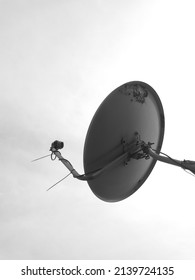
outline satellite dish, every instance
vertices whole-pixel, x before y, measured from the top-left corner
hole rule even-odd
[[[138,190],[148,177],[152,170],[157,160],[187,169],[195,174],[195,161],[181,161],[174,159],[160,152],[163,140],[165,124],[163,107],[157,94],[151,86],[143,82],[137,81],[133,81],[122,85],[109,94],[98,108],[92,120],[87,133],[84,148],[84,166],[85,174],[81,175],[75,170],[70,162],[62,156],[58,149],[63,149],[64,143],[56,140],[52,144],[50,149],[52,159],[58,158],[69,170],[74,177],[80,180],[86,180],[94,194],[99,198],[108,202],[114,202],[122,200],[131,195]]]
[[[92,120],[87,133],[84,149],[84,167],[85,173],[89,173],[106,165],[120,155],[127,149],[129,144],[139,141],[139,136],[147,142],[154,142],[154,147],[159,153],[161,148],[164,134],[164,114],[161,102],[156,92],[150,86],[145,83],[136,81],[127,83],[119,87],[109,94],[97,110]],[[150,158],[146,160],[132,160],[127,158],[105,173],[93,180],[89,180],[88,183],[92,191],[101,199],[107,201],[118,201],[128,197],[136,191],[142,185],[149,175],[156,163],[156,159]]]

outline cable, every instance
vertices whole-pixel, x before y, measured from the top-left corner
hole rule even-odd
[[[38,161],[39,160],[50,156],[50,153],[49,155],[43,156],[39,158],[37,158],[31,161],[31,162]]]
[[[53,151],[51,154],[51,159],[53,162],[56,158],[57,157],[54,153]]]
[[[187,170],[183,168],[184,171],[190,175],[195,177],[195,176],[192,172]]]
[[[46,190],[48,191],[62,181],[68,177],[72,172],[70,172],[70,173],[60,180],[53,185],[49,188]]]

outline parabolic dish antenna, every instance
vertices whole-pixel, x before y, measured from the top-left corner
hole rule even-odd
[[[138,141],[140,137],[147,142],[154,142],[153,147],[160,153],[164,132],[164,116],[162,104],[156,92],[150,86],[145,83],[136,81],[127,83],[119,87],[109,94],[99,107],[94,116],[89,127],[85,142],[84,151],[84,169],[86,174],[103,167],[126,151],[131,143]],[[156,163],[156,159],[150,158],[146,160],[135,160],[139,156],[139,152],[134,159],[123,159],[105,173],[93,180],[89,180],[88,183],[93,193],[103,200],[108,201],[118,201],[128,197],[132,194],[142,185],[149,175]]]
[[[81,175],[75,170],[70,162],[62,156],[58,149],[63,149],[64,143],[56,140],[52,144],[50,150],[52,159],[58,158],[69,170],[74,177],[80,180],[86,180],[94,194],[99,198],[108,202],[115,202],[125,199],[139,189],[151,172],[157,160],[177,166],[195,173],[195,162],[187,160],[180,161],[172,158],[161,152],[165,125],[163,108],[160,100],[154,89],[146,83],[138,81],[133,81],[122,85],[109,94],[98,108],[92,120],[87,133],[84,148],[84,166],[85,174]]]

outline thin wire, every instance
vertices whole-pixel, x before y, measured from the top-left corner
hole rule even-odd
[[[195,177],[195,176],[192,172],[187,170],[183,168],[186,173],[190,174],[190,175]]]
[[[48,191],[62,181],[68,177],[72,172],[70,172],[70,173],[60,180],[53,185],[49,188],[46,190]]]
[[[39,160],[50,156],[50,154],[39,158],[37,158],[31,161],[31,162],[38,161]]]
[[[57,157],[53,151],[51,154],[51,160],[54,161]]]

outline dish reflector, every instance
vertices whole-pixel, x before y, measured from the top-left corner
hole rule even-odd
[[[86,136],[84,148],[84,169],[86,174],[98,169],[102,168],[107,164],[119,156],[124,152],[125,146],[135,140],[135,135],[140,135],[141,139],[145,141],[154,143],[152,147],[158,152],[160,152],[163,140],[164,132],[164,114],[161,102],[157,94],[153,88],[144,82],[134,81],[122,85],[109,94],[98,108],[91,122]],[[109,202],[114,202],[122,200],[126,198],[138,190],[147,178],[155,165],[156,160],[151,157],[148,159],[135,159],[131,158],[129,162],[122,162],[93,180],[88,180],[88,184],[95,195],[102,200]]]

